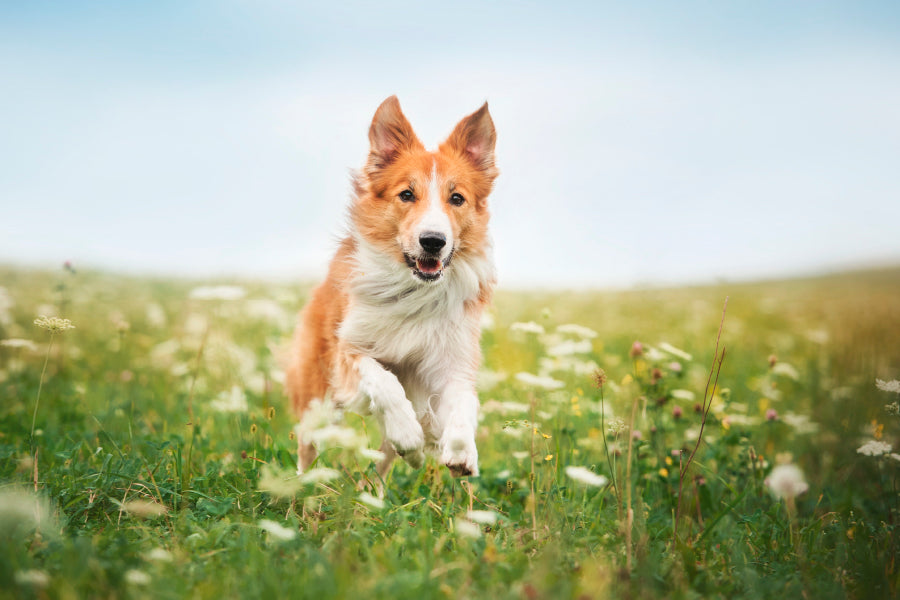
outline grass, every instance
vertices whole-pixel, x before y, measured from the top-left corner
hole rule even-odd
[[[196,282],[134,278],[67,269],[57,273],[0,268],[0,338],[32,341],[0,344],[0,597],[180,597],[643,598],[897,597],[898,459],[856,452],[869,439],[897,446],[900,420],[888,406],[899,398],[874,382],[900,378],[900,269],[810,279],[708,287],[610,292],[500,292],[483,334],[482,421],[478,435],[481,477],[457,480],[431,460],[419,471],[397,462],[386,481],[383,503],[373,498],[374,463],[360,448],[378,448],[380,437],[372,422],[349,414],[337,438],[323,441],[318,482],[296,480],[292,423],[281,392],[277,349],[287,338],[309,288],[244,281],[245,297],[218,300],[197,298]],[[781,500],[771,493],[765,480],[778,463],[797,464],[806,475],[807,492]],[[70,318],[76,329],[51,335],[31,324],[40,313]],[[720,343],[727,351],[716,384],[708,384],[725,296],[729,301]],[[566,474],[566,466],[583,466],[609,481],[596,488]],[[595,336],[556,327],[574,323],[594,330]],[[602,389],[595,385],[595,367],[606,372]]]

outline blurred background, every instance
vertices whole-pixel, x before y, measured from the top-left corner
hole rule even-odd
[[[619,2],[318,3],[234,0],[210,2],[33,2],[0,4],[0,263],[30,266],[76,265],[137,274],[311,279],[321,276],[341,234],[349,192],[348,169],[361,167],[367,151],[367,128],[377,105],[394,93],[425,144],[433,148],[458,120],[488,100],[498,131],[498,160],[502,173],[493,196],[493,228],[502,286],[627,287],[780,277],[900,264],[900,109],[900,4],[893,2]]]

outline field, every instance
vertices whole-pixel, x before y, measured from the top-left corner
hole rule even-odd
[[[54,273],[0,268],[0,547],[0,598],[487,598],[886,598],[898,596],[898,515],[900,333],[900,269],[788,281],[612,292],[500,292],[483,330],[484,370],[481,376],[480,477],[457,480],[431,460],[419,471],[397,461],[381,487],[373,467],[381,437],[372,421],[350,414],[319,437],[322,451],[315,469],[299,480],[295,474],[295,432],[282,395],[279,353],[309,287],[261,282],[202,282],[138,278],[66,269]],[[74,330],[55,320],[33,324],[40,315],[70,318]]]

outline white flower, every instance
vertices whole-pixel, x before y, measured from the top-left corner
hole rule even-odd
[[[69,319],[64,319],[56,317],[41,316],[34,320],[34,324],[39,327],[47,330],[54,334],[76,328]]]
[[[0,346],[17,349],[24,348],[33,351],[37,350],[36,344],[31,340],[16,338],[12,338],[8,339],[0,340]]]
[[[482,391],[491,389],[507,379],[507,374],[502,372],[498,372],[482,369],[477,373],[477,389],[482,390]]]
[[[341,473],[336,470],[326,467],[319,467],[310,470],[300,475],[299,479],[303,484],[316,483],[326,483],[339,477]]]
[[[262,467],[260,477],[258,484],[258,490],[268,493],[278,498],[291,498],[302,489],[303,483],[298,479],[294,473],[288,473],[279,471],[265,463]]]
[[[808,485],[805,480],[803,472],[796,465],[790,464],[776,466],[765,480],[765,484],[769,487],[770,491],[776,498],[790,500],[808,490]]]
[[[283,526],[276,522],[267,519],[263,519],[258,522],[258,526],[269,534],[270,539],[274,539],[280,541],[288,541],[294,539],[298,533],[294,529]]]
[[[510,325],[510,331],[524,333],[530,333],[540,335],[545,333],[543,326],[531,321],[527,322],[516,322]]]
[[[580,483],[588,486],[601,487],[607,484],[608,480],[605,476],[597,474],[582,466],[574,466],[570,465],[565,467],[565,472],[567,476]]]
[[[482,534],[481,528],[476,524],[468,520],[456,518],[454,518],[453,521],[455,531],[458,535],[475,539],[480,538]]]
[[[795,429],[800,434],[810,434],[818,432],[819,428],[818,424],[810,420],[809,416],[807,415],[791,413],[787,413],[781,416],[781,420]]]
[[[242,298],[246,295],[246,291],[242,287],[238,286],[218,285],[220,286],[202,286],[194,288],[189,295],[190,299],[207,300],[237,300]]]
[[[372,495],[366,492],[361,492],[358,497],[358,500],[362,503],[368,506],[377,510],[381,510],[385,508],[385,504],[383,500]]]
[[[354,448],[365,447],[366,440],[359,435],[353,428],[335,424],[331,424],[311,431],[307,431],[303,439],[307,442],[312,443],[318,448],[329,447],[335,447]]]
[[[48,586],[50,582],[50,577],[46,572],[35,569],[28,569],[30,570],[17,571],[14,575],[14,579],[16,583],[22,586],[31,586],[39,588],[44,588]]]
[[[691,361],[693,356],[685,351],[673,346],[667,342],[663,342],[659,344],[659,348],[665,352],[672,355],[680,358],[686,361]]]
[[[608,423],[608,429],[609,433],[616,435],[626,430],[628,427],[624,420],[620,418],[611,418]]]
[[[518,381],[527,385],[544,389],[549,390],[559,389],[565,386],[564,382],[546,376],[542,377],[526,372],[520,372],[515,375],[515,377]]]
[[[173,555],[167,550],[161,547],[155,547],[144,555],[144,558],[149,561],[160,562],[172,562],[174,559]]]
[[[481,411],[484,413],[491,413],[495,412],[504,415],[512,413],[526,413],[530,411],[530,406],[526,404],[512,401],[505,401],[489,400],[482,406]]]
[[[869,456],[880,456],[891,452],[892,446],[887,443],[875,440],[869,440],[857,449],[857,453]]]
[[[529,453],[524,451],[516,451],[512,453],[513,458],[517,460],[523,460],[529,457]]]
[[[151,326],[156,328],[160,328],[166,325],[167,320],[165,310],[160,304],[154,302],[146,305],[145,309],[146,319]]]
[[[375,462],[380,462],[385,459],[385,455],[382,451],[372,448],[364,447],[359,449],[359,453],[362,457]]]
[[[145,572],[135,569],[130,569],[125,574],[125,581],[131,585],[142,586],[149,585],[152,581],[150,576]]]
[[[776,374],[788,377],[794,380],[799,380],[799,374],[796,368],[789,364],[784,362],[779,362],[772,368],[772,372]]]
[[[471,510],[467,512],[466,517],[473,522],[482,525],[494,525],[497,521],[497,513],[489,510]]]
[[[584,354],[592,352],[592,345],[590,341],[586,340],[572,341],[574,340],[564,340],[546,349],[547,354],[551,356],[569,356],[575,354]]]
[[[575,336],[584,339],[592,339],[597,337],[597,333],[589,328],[576,324],[564,324],[557,327],[556,330],[558,333],[574,335]]]
[[[896,380],[886,381],[880,379],[876,379],[876,387],[882,391],[900,394],[900,380]]]
[[[239,386],[234,386],[228,391],[224,391],[219,394],[216,399],[209,404],[211,408],[219,412],[231,413],[234,412],[247,412],[249,407],[247,401],[246,396],[243,391]]]
[[[693,401],[696,396],[694,392],[689,390],[679,389],[671,390],[670,395],[675,399],[685,401]]]
[[[289,324],[291,320],[291,316],[275,301],[267,298],[248,299],[245,304],[245,313],[252,319],[264,321],[268,321],[276,325],[282,325]]]

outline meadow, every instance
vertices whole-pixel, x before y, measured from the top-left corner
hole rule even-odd
[[[898,475],[900,471],[900,268],[814,278],[685,288],[586,292],[501,290],[483,324],[482,419],[478,435],[481,476],[456,479],[431,459],[420,471],[398,461],[382,483],[374,470],[381,438],[372,421],[349,413],[338,421],[324,406],[314,414],[321,453],[314,470],[296,477],[294,424],[282,395],[279,355],[310,288],[300,284],[139,278],[73,269],[69,265],[55,272],[0,267],[0,598],[580,598],[889,598],[898,596]]]

